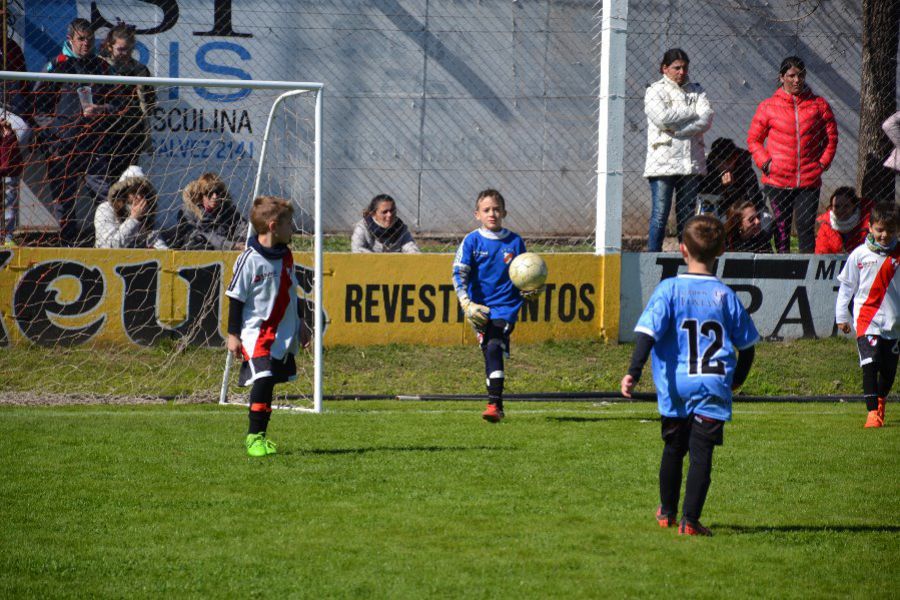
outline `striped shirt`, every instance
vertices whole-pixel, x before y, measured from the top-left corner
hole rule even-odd
[[[837,323],[851,323],[849,304],[853,301],[853,312],[852,319],[857,337],[868,335],[876,335],[890,339],[900,339],[900,282],[896,276],[900,260],[900,244],[886,256],[870,250],[864,242],[850,254],[838,277],[840,284],[835,310]]]

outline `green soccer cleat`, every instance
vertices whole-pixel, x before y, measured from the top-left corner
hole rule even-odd
[[[266,439],[264,434],[258,433],[260,434],[248,434],[245,440],[245,445],[247,450],[247,454],[252,457],[262,457],[275,452],[274,445]],[[271,452],[268,450],[269,445],[273,446]]]

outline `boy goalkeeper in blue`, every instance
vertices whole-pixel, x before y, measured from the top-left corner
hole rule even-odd
[[[692,217],[686,224],[680,249],[688,268],[687,272],[661,282],[656,288],[635,327],[637,337],[630,367],[621,382],[621,393],[628,398],[640,378],[644,364],[652,351],[652,371],[657,393],[664,445],[659,474],[660,502],[656,515],[659,526],[668,527],[676,524],[684,455],[689,453],[689,467],[678,534],[712,536],[711,531],[699,522],[711,480],[713,447],[723,444],[723,426],[732,417],[732,391],[742,384],[749,373],[759,335],[751,319],[734,292],[714,275],[715,260],[723,253],[725,233],[721,222],[708,214]]]
[[[502,227],[502,220],[506,217],[505,200],[497,190],[489,189],[479,193],[475,207],[475,216],[482,226],[467,234],[458,248],[454,259],[452,280],[461,306],[468,320],[475,329],[484,356],[488,404],[482,416],[487,422],[496,423],[503,419],[504,356],[508,357],[511,337],[523,299],[537,298],[544,288],[523,293],[513,286],[508,273],[509,263],[517,256],[526,252],[525,244],[520,236]]]

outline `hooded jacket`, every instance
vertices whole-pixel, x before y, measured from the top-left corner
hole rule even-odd
[[[834,158],[838,142],[837,125],[831,108],[825,99],[815,95],[807,86],[799,95],[791,95],[779,87],[773,95],[760,103],[753,118],[748,132],[747,145],[757,166],[764,172],[762,184],[780,188],[821,188],[821,174],[830,166]]]
[[[49,151],[56,156],[65,156],[77,149],[84,152],[102,152],[103,132],[109,128],[110,115],[84,116],[77,89],[84,84],[63,82],[38,82],[35,88],[35,106],[36,120],[40,126],[39,133],[43,141],[49,145]],[[108,75],[108,66],[106,62],[93,53],[82,57],[76,56],[67,40],[61,52],[48,63],[45,69],[48,73],[69,74]],[[106,85],[90,84],[93,104],[103,104],[110,88]]]

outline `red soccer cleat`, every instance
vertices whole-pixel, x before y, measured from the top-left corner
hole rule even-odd
[[[482,414],[482,418],[487,421],[493,423],[497,423],[505,417],[503,410],[499,408],[496,404],[488,404],[486,410]]]
[[[699,523],[699,521],[693,523],[682,517],[678,530],[678,535],[697,536],[712,536],[713,534],[711,530]]]
[[[662,513],[662,506],[660,505],[657,510],[656,514],[656,518],[657,522],[660,527],[665,528],[670,527],[676,525],[676,518],[674,514],[666,514]]]
[[[881,417],[878,410],[872,410],[867,412],[868,413],[864,428],[878,428],[883,426],[883,417]]]

